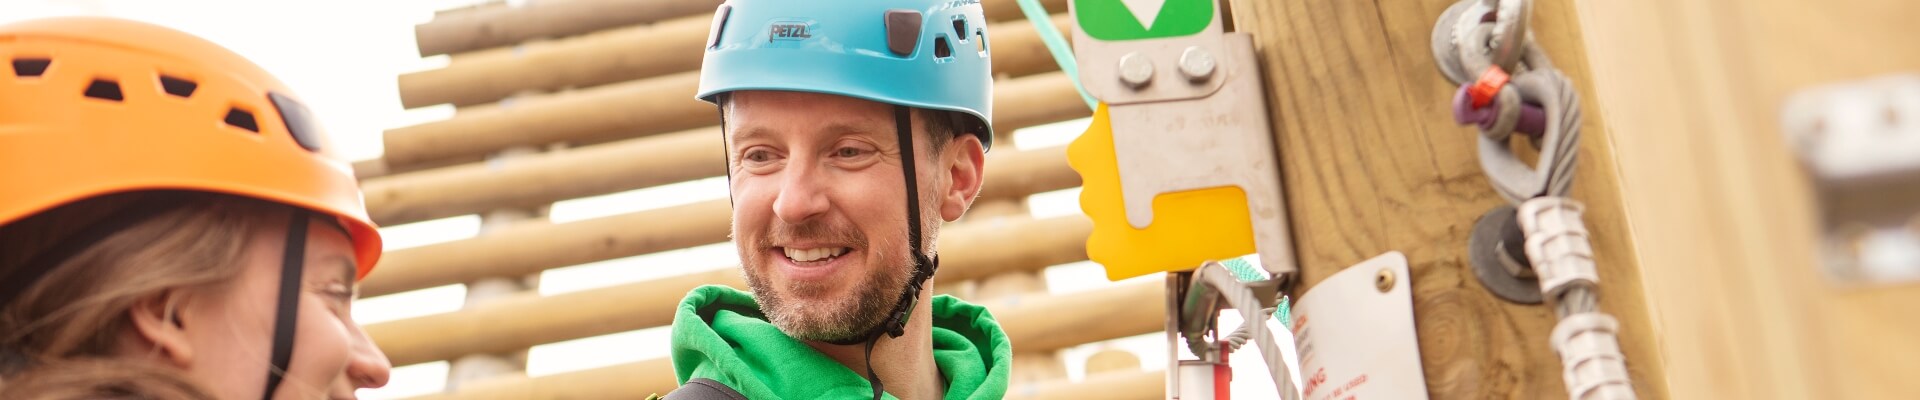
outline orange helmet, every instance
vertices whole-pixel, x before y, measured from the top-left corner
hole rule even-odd
[[[349,165],[334,155],[312,113],[291,95],[287,87],[252,62],[211,42],[175,30],[133,21],[103,18],[55,18],[0,26],[0,98],[0,226],[62,205],[102,195],[141,190],[189,190],[242,196],[291,205],[336,218],[351,236],[361,278],[373,268],[382,249],[381,238],[369,217]]]

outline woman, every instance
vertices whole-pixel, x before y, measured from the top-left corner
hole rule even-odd
[[[349,167],[331,154],[312,116],[279,81],[235,53],[185,33],[132,21],[94,18],[60,18],[0,26],[0,55],[12,68],[0,75],[0,398],[351,398],[355,389],[385,385],[390,365],[349,314],[355,283],[370,271],[381,251],[380,237],[367,216]]]

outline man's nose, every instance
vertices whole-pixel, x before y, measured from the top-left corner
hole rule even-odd
[[[818,168],[803,162],[796,162],[789,165],[782,179],[780,190],[776,196],[773,210],[778,218],[789,224],[799,224],[825,213],[830,207],[824,180]]]

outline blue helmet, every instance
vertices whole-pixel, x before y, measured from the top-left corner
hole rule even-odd
[[[909,107],[960,112],[978,119],[977,125],[962,128],[978,135],[984,147],[992,147],[992,80],[984,14],[978,0],[845,0],[839,1],[729,0],[717,9],[703,60],[697,98],[714,103],[720,94],[740,90],[802,91],[839,95]]]

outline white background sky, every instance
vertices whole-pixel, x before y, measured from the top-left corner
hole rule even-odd
[[[126,18],[167,26],[206,38],[246,56],[283,80],[319,115],[343,153],[354,160],[380,156],[380,134],[386,129],[447,118],[453,110],[446,106],[402,110],[395,77],[403,73],[445,66],[446,57],[419,58],[412,27],[431,19],[435,10],[471,4],[479,0],[343,0],[321,1],[235,0],[7,0],[0,3],[0,23],[52,16],[90,15]],[[738,259],[732,247],[723,243],[547,271],[542,277],[541,294],[560,293],[737,265]],[[528,374],[534,377],[667,356],[667,331],[657,328],[537,346],[529,354]],[[725,197],[726,186],[717,178],[557,203],[550,214],[555,223]],[[464,288],[451,286],[360,300],[353,309],[358,320],[369,323],[457,310],[464,296]],[[464,238],[478,233],[479,219],[467,216],[382,228],[389,250]],[[445,385],[446,362],[397,367],[387,388],[361,391],[362,398],[393,398],[436,392]],[[1085,357],[1104,348],[1120,348],[1135,352],[1149,371],[1165,368],[1164,337],[1154,334],[1069,349],[1065,352],[1070,377],[1079,378]],[[1085,262],[1049,268],[1045,274],[1052,293],[1068,293],[1111,286],[1097,265]],[[1245,355],[1234,359],[1236,398],[1274,398],[1272,384],[1256,378],[1267,374],[1257,356]],[[1065,145],[1086,126],[1085,119],[1024,130],[1015,137],[1017,148],[1035,148]],[[1077,189],[1033,196],[1028,205],[1040,217],[1078,214]],[[1223,315],[1224,327],[1238,325],[1238,315]],[[1292,341],[1282,334],[1284,348]]]

